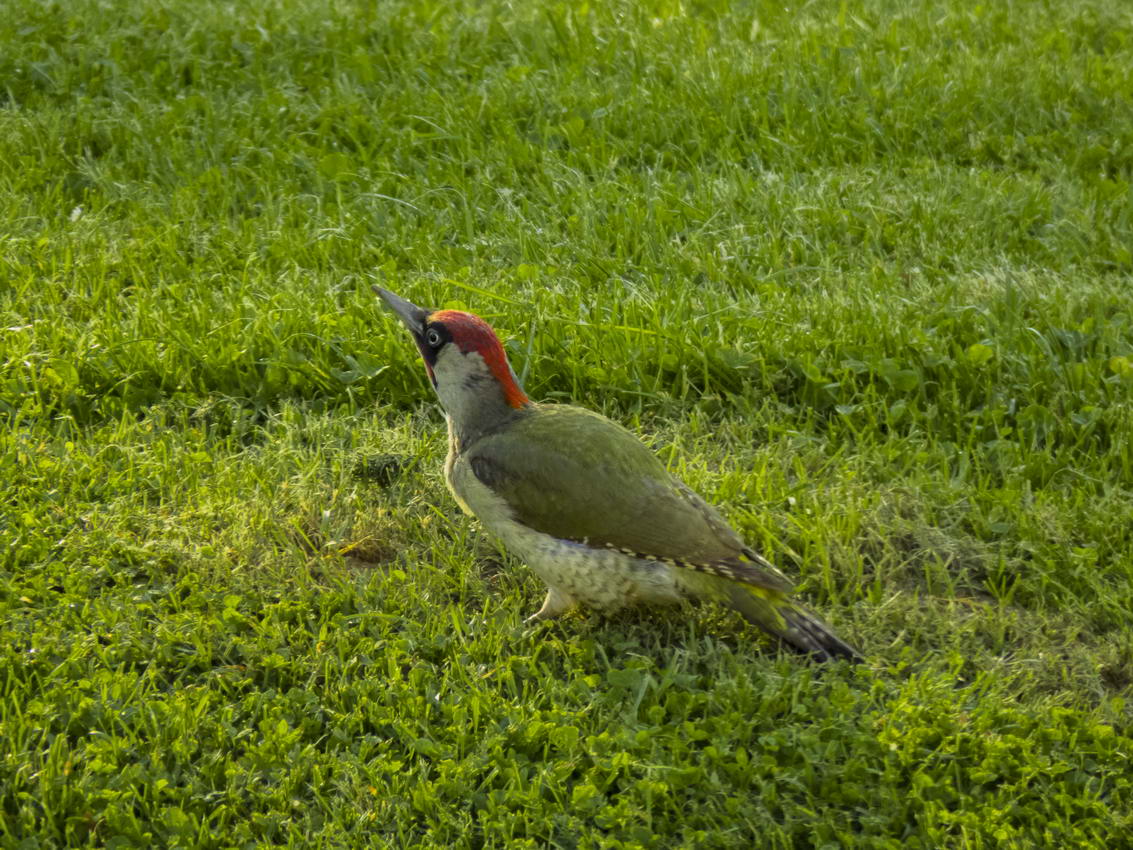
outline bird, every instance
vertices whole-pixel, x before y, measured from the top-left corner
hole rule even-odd
[[[718,511],[669,471],[661,460],[630,431],[594,411],[567,404],[533,402],[522,389],[495,331],[479,316],[455,309],[424,309],[382,287],[372,288],[410,332],[447,420],[449,446],[444,468],[445,482],[459,506],[537,574],[547,586],[545,600],[529,622],[555,618],[577,605],[610,614],[624,608],[709,600],[728,607],[793,650],[817,660],[862,661],[864,656],[792,595],[792,581],[734,532]]]

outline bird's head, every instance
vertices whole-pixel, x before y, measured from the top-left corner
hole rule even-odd
[[[470,419],[505,415],[508,411],[526,408],[530,403],[510,366],[498,337],[484,320],[472,314],[455,310],[431,310],[419,307],[383,288],[373,287],[375,291],[410,331],[422,356],[430,379],[446,412],[459,424]]]

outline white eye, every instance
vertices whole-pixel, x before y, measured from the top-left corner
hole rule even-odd
[[[430,328],[426,334],[426,341],[429,346],[435,348],[439,347],[442,341],[441,335],[439,333],[436,329]]]

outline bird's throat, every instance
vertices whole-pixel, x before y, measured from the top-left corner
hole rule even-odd
[[[438,359],[435,369],[437,395],[448,417],[450,430],[461,450],[486,433],[491,432],[523,412],[530,404],[524,394],[522,404],[515,404],[514,394],[510,394],[478,352],[463,353],[448,347]]]

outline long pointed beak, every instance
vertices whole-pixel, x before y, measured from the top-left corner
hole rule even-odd
[[[431,312],[412,303],[385,289],[375,285],[371,288],[381,298],[416,337],[424,333],[426,320]]]

